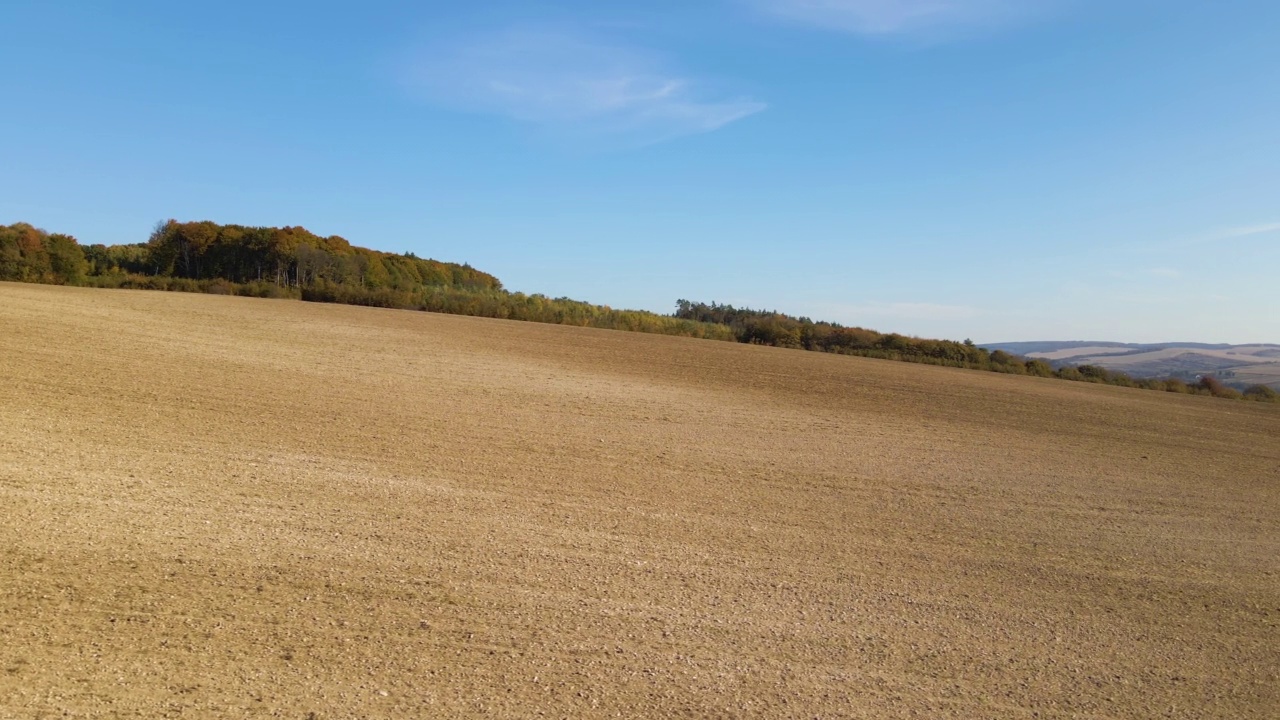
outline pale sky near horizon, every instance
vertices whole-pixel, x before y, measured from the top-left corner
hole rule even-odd
[[[908,334],[980,341],[1061,340],[1280,342],[1280,3],[1269,0],[699,0],[643,2],[225,2],[10,0],[0,6],[0,90],[8,101],[0,126],[0,224],[24,221],[92,243],[140,242],[164,218],[258,225],[299,225],[364,246],[470,264],[497,275],[511,289],[669,313],[678,298],[732,303]]]

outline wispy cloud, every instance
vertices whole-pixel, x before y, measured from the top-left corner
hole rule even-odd
[[[956,305],[916,302],[871,302],[859,304],[832,304],[822,306],[821,310],[832,317],[840,317],[849,322],[868,324],[873,321],[885,319],[938,320],[952,320],[973,318],[980,314],[976,308],[965,305]]]
[[[1111,267],[1099,271],[1098,275],[1107,279],[1127,284],[1138,282],[1149,282],[1153,280],[1177,280],[1184,277],[1184,273],[1176,268],[1164,266],[1137,268],[1127,267]]]
[[[1280,222],[1276,222],[1232,228],[1208,235],[1198,240],[1195,244],[1218,242],[1272,233],[1280,232]]]
[[[1280,222],[1266,222],[1232,227],[1220,227],[1216,229],[1182,236],[1155,240],[1145,240],[1119,245],[1126,251],[1148,256],[1152,253],[1189,251],[1190,249],[1216,245],[1225,247],[1214,252],[1221,252],[1229,249],[1232,244],[1239,246],[1255,244],[1260,240],[1268,244],[1274,244],[1269,235],[1280,235]]]
[[[892,303],[875,303],[863,306],[863,310],[869,314],[884,317],[890,317],[920,319],[959,319],[975,317],[979,312],[972,306],[926,303],[894,302]]]
[[[1022,19],[1055,4],[1054,0],[747,0],[767,14],[790,21],[836,31],[883,36],[925,32],[941,32],[998,26]]]
[[[670,69],[658,57],[644,50],[565,28],[520,27],[422,47],[411,55],[405,80],[409,88],[431,102],[467,111],[499,115],[569,135],[603,137],[644,144],[715,130],[765,109],[765,103],[715,90],[713,84]]]
[[[1149,243],[1137,246],[1141,251],[1160,250],[1176,250],[1215,245],[1226,245],[1232,243],[1248,242],[1259,237],[1274,234],[1280,234],[1280,222],[1271,222],[1222,228],[1197,235],[1158,243]]]

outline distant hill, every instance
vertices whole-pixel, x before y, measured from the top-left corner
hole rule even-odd
[[[1212,375],[1230,385],[1242,387],[1261,383],[1280,390],[1280,344],[1257,344],[1239,345],[1181,342],[1141,344],[1098,341],[1032,341],[982,344],[989,350],[999,350],[1027,357],[1044,359],[1056,367],[1068,365],[1094,365],[1123,372],[1137,378],[1161,378],[1174,377],[1191,380],[1204,375]]]

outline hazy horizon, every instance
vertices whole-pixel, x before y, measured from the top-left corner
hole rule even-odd
[[[1280,347],[1280,343],[1253,342],[1247,343],[1205,343],[1200,341],[1190,340],[1160,341],[1139,343],[1115,340],[1095,339],[1081,340],[1077,339],[1036,339],[1032,340],[1009,340],[993,342],[974,342],[981,347],[1000,345],[1050,343],[1071,343],[1082,344],[1102,343],[1126,345],[1165,345],[1169,346],[1216,345],[1247,346],[1273,346]]]

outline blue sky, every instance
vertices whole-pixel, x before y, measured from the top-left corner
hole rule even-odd
[[[0,6],[0,93],[0,222],[25,221],[93,243],[139,242],[163,218],[306,227],[375,248],[468,263],[498,275],[510,289],[669,312],[678,298],[730,302],[921,336],[979,340],[1280,341],[1280,2],[1115,0],[656,0],[641,3],[563,2],[76,2],[9,0]]]

